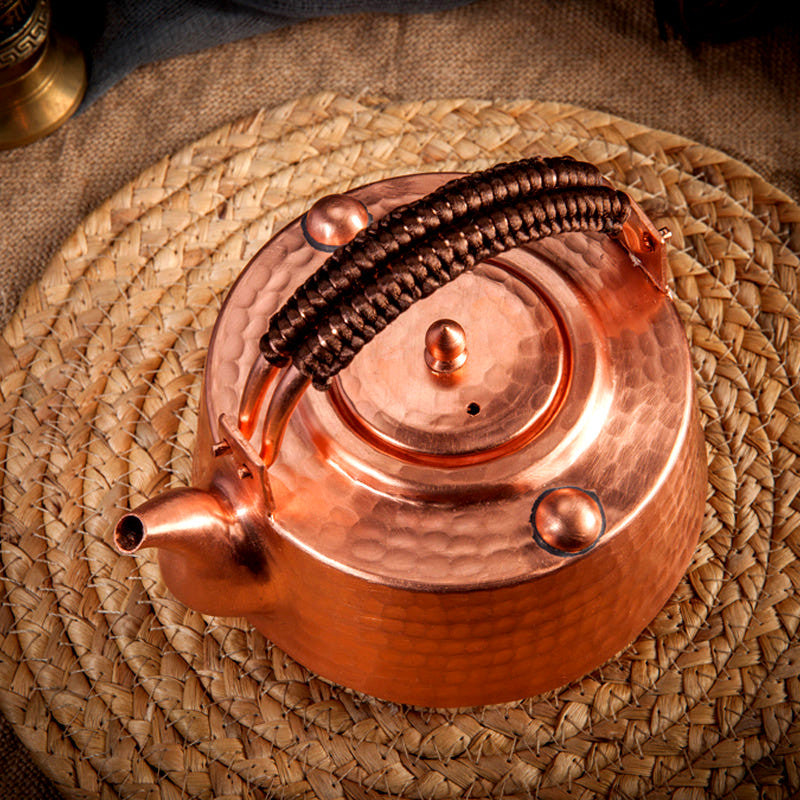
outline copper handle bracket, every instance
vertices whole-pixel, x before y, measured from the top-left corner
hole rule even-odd
[[[218,421],[221,438],[211,446],[214,457],[232,456],[239,479],[252,482],[258,486],[267,510],[275,508],[267,472],[277,456],[290,417],[302,395],[310,383],[310,379],[303,375],[291,364],[284,370],[269,366],[262,356],[258,355],[250,369],[236,419],[227,414],[221,414]],[[279,373],[282,373],[275,386],[265,415],[260,452],[255,449],[249,440],[255,430],[257,417],[269,388]]]
[[[239,422],[229,415],[222,413],[218,421],[222,439],[213,445],[213,453],[215,457],[220,457],[230,455],[236,467],[236,473],[239,480],[249,483],[261,504],[270,512],[274,509],[274,502],[267,474],[268,465],[242,433]]]
[[[657,229],[636,202],[631,201],[631,213],[623,225],[617,238],[630,256],[634,264],[662,294],[668,294],[666,251],[665,244],[673,236],[669,228]]]

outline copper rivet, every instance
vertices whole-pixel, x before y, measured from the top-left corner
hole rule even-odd
[[[324,250],[334,249],[351,241],[357,233],[370,224],[370,215],[365,205],[351,196],[335,194],[321,198],[309,210],[303,219],[303,232],[311,245]]]
[[[214,457],[219,457],[226,454],[230,451],[230,445],[224,441],[213,443],[212,448],[212,453]]]
[[[603,513],[596,498],[587,492],[575,487],[561,487],[548,492],[538,502],[534,516],[534,523],[536,531],[545,544],[557,551],[568,553],[576,553],[584,550],[594,544],[603,532],[604,524]]]
[[[464,329],[460,324],[450,319],[440,319],[429,326],[425,336],[425,361],[430,369],[438,373],[448,373],[459,369],[465,362],[467,357],[466,336]]]

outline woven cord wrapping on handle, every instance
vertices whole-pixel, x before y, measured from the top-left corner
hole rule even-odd
[[[326,389],[331,379],[353,359],[359,350],[409,306],[472,268],[485,259],[532,241],[563,232],[594,231],[617,236],[631,209],[628,196],[603,184],[602,176],[594,166],[568,158],[535,158],[506,164],[450,181],[429,195],[398,208],[360,232],[351,242],[337,250],[292,296],[272,318],[259,346],[266,360],[277,367],[292,363],[320,389]]]

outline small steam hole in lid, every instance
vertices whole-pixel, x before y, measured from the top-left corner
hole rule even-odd
[[[479,403],[471,402],[467,407],[467,413],[472,416],[479,414],[481,409]]]

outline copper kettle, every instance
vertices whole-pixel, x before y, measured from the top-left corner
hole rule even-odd
[[[460,706],[505,701],[554,688],[593,669],[630,643],[658,613],[686,569],[700,531],[707,483],[705,449],[697,413],[693,372],[683,328],[668,296],[664,238],[629,197],[612,189],[593,166],[568,159],[535,158],[470,175],[422,174],[388,179],[323,199],[276,235],[249,263],[229,293],[214,329],[207,357],[193,466],[193,488],[171,491],[122,516],[113,535],[121,553],[158,546],[162,576],[177,599],[207,614],[244,616],[285,651],[326,678],[388,700],[431,706]]]

